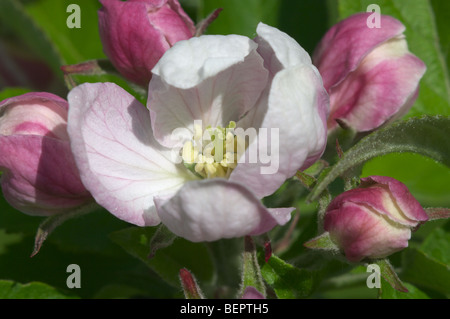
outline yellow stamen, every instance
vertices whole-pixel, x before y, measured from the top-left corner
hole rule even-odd
[[[182,158],[185,164],[196,164],[192,166],[186,165],[186,167],[198,175],[205,178],[212,178],[217,177],[228,178],[237,164],[238,155],[238,151],[243,151],[245,148],[238,149],[243,146],[242,141],[233,132],[236,127],[236,123],[232,121],[224,128],[220,127],[213,128],[209,126],[203,131],[201,126],[197,124],[194,125],[194,132],[192,140],[186,142],[183,147],[182,152]]]

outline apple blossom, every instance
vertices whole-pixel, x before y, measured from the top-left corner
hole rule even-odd
[[[71,138],[72,149],[84,183],[98,203],[122,220],[141,226],[152,226],[162,222],[175,234],[194,242],[261,234],[289,220],[292,208],[265,208],[259,199],[274,192],[299,169],[310,165],[322,155],[326,142],[326,116],[328,109],[328,97],[323,87],[320,75],[306,52],[292,38],[276,29],[261,23],[256,30],[258,35],[254,40],[238,35],[206,35],[178,42],[168,50],[154,68],[149,88],[148,109],[121,88],[111,83],[83,84],[73,89],[68,96],[70,106],[68,131]],[[255,150],[264,155],[270,150],[278,165],[276,171],[263,173],[268,161],[250,161]],[[251,130],[257,134],[248,140],[239,140],[238,131]],[[198,145],[205,133],[209,133],[209,144]],[[221,146],[228,146],[221,156],[217,157]],[[174,149],[178,151],[178,161],[174,159]],[[244,145],[242,153],[238,154],[239,145]],[[186,133],[180,141],[179,131]],[[273,129],[277,134],[269,134]]]
[[[328,119],[328,128],[330,133],[336,129],[339,121],[348,127],[360,132],[370,131],[377,128],[387,122],[392,121],[404,115],[412,106],[418,95],[419,82],[426,69],[424,63],[409,51],[404,33],[405,27],[399,21],[389,16],[381,15],[380,20],[381,28],[369,28],[366,22],[371,13],[359,13],[341,21],[331,28],[325,35],[314,52],[313,61],[318,68],[323,78],[324,85],[330,96],[330,115]]]
[[[103,6],[98,12],[100,37],[102,42],[104,51],[113,64],[121,74],[130,80],[143,86],[147,86],[151,76],[151,70],[165,51],[178,41],[190,38],[195,34],[195,28],[192,21],[182,8],[177,0],[129,0],[125,2],[117,0],[100,0]]]
[[[31,215],[48,216],[66,212],[92,201],[92,197],[82,184],[70,149],[69,140],[66,128],[67,124],[68,103],[64,99],[49,93],[26,93],[0,102],[0,156],[1,184],[3,195],[10,205],[23,212]]]
[[[365,258],[374,259],[383,258],[408,246],[408,242],[411,237],[411,232],[422,223],[427,221],[428,217],[424,210],[419,203],[411,194],[404,184],[390,177],[378,176],[371,176],[366,178],[362,178],[360,187],[345,192],[337,196],[330,204],[324,218],[324,228],[329,234],[332,241],[344,252],[347,259],[353,262],[358,262]]]

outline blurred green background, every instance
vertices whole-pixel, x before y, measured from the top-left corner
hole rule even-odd
[[[172,250],[158,256],[156,262],[142,262],[143,251],[131,253],[138,259],[129,256],[126,243],[132,239],[140,240],[144,248],[154,230],[126,230],[130,225],[116,219],[105,211],[99,211],[81,218],[69,221],[56,230],[45,243],[43,249],[37,256],[30,258],[35,232],[43,218],[26,216],[12,208],[0,196],[0,297],[29,297],[44,296],[54,298],[76,297],[99,298],[154,297],[158,298],[181,297],[181,292],[173,280],[169,285],[157,276],[166,266],[174,264],[186,246],[199,253],[198,258],[209,258],[204,250],[217,249],[209,245],[187,243],[178,240]],[[406,117],[428,114],[450,115],[450,83],[449,79],[450,49],[450,1],[442,0],[179,0],[183,7],[196,23],[217,8],[224,8],[219,17],[206,31],[210,34],[228,34],[233,33],[254,37],[257,24],[261,21],[278,28],[296,39],[310,54],[329,27],[338,21],[356,12],[365,11],[369,4],[379,4],[382,14],[392,15],[405,24],[409,49],[426,63],[428,70],[422,81],[418,100]],[[60,67],[64,65],[105,58],[98,33],[97,10],[102,6],[95,0],[1,0],[0,5],[0,100],[29,91],[48,91],[64,97],[68,94]],[[364,166],[362,175],[387,175],[398,179],[406,184],[424,207],[450,206],[450,169],[422,156],[411,154],[393,154],[372,160]],[[402,255],[393,256],[397,266],[407,261],[411,266],[404,270],[408,281],[421,287],[428,297],[442,297],[449,294],[448,285],[442,288],[438,282],[449,278],[449,223],[436,222],[426,228],[416,237],[417,247]],[[328,298],[375,298],[378,292],[367,289],[360,270],[356,269],[341,280],[329,278],[316,296]],[[66,285],[66,267],[72,263],[80,265],[82,272],[82,289],[69,290]],[[81,9],[81,28],[69,29],[66,24],[68,4],[77,3]],[[214,255],[211,260],[200,259],[202,264],[197,266],[191,259],[192,267],[199,268],[198,275],[206,281],[213,281]],[[315,208],[304,208],[306,218],[297,226],[297,242],[309,239],[300,234],[314,221],[308,212]],[[86,78],[85,81],[114,81],[124,83],[122,79],[105,75]],[[414,271],[423,271],[422,267],[433,269],[440,277],[417,277]],[[284,252],[284,258],[293,257],[294,249]],[[292,189],[301,192],[298,185],[291,185]],[[352,277],[349,285],[339,285]],[[235,282],[237,278],[229,278],[230,282]],[[428,239],[431,233],[437,238]]]

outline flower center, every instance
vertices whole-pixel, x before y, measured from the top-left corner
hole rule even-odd
[[[209,125],[204,131],[199,124],[194,124],[194,134],[192,140],[185,142],[182,151],[182,158],[185,166],[195,174],[203,178],[212,178],[217,177],[228,178],[237,164],[238,158],[238,154],[245,150],[245,144],[242,139],[237,136],[233,131],[237,124],[232,120],[224,129],[220,126],[213,128]]]

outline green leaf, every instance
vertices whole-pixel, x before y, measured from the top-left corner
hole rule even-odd
[[[374,132],[364,138],[345,153],[344,157],[334,165],[325,178],[316,185],[310,194],[309,199],[314,200],[322,193],[330,183],[350,169],[358,166],[375,157],[397,152],[412,152],[427,156],[450,167],[450,141],[447,136],[450,136],[450,118],[441,116],[425,116],[420,118],[412,118],[407,121],[397,122],[389,126]]]
[[[198,17],[202,19],[208,16],[213,11],[218,8],[223,8],[223,10],[216,21],[211,24],[205,32],[209,34],[238,34],[253,37],[256,33],[256,27],[259,22],[263,22],[270,25],[275,25],[277,21],[277,15],[281,2],[278,0],[217,0],[213,1],[200,1],[199,6]]]
[[[4,230],[5,229],[0,229],[0,255],[4,253],[7,249],[8,246],[11,245],[15,244],[21,241],[23,237],[23,235],[19,233],[9,233]]]
[[[3,100],[8,98],[17,96],[30,92],[30,90],[25,88],[20,88],[12,87],[10,88],[5,88],[1,91],[0,92],[0,101],[4,101]]]
[[[130,226],[104,210],[97,211],[66,222],[52,232],[39,254],[32,258],[29,257],[34,241],[34,235],[43,218],[35,216],[29,216],[15,210],[4,201],[0,195],[1,227],[5,232],[0,231],[0,278],[22,283],[26,283],[36,281],[44,283],[63,291],[67,291],[66,280],[70,274],[66,271],[68,264],[77,263],[81,268],[81,289],[69,290],[82,298],[96,298],[98,293],[106,286],[113,285],[122,285],[141,291],[133,296],[128,296],[126,291],[122,292],[116,291],[114,298],[138,297],[153,298],[168,298],[181,297],[180,288],[171,286],[164,282],[142,262],[126,253],[121,247],[111,241],[107,236],[112,232],[124,229]]]
[[[436,259],[419,249],[412,248],[405,251],[403,263],[404,269],[402,272],[402,278],[406,281],[413,283],[413,284],[440,292],[444,294],[449,294],[450,290],[450,265],[444,263]]]
[[[436,25],[438,33],[439,43],[441,51],[444,57],[446,57],[447,71],[450,72],[450,25],[448,22],[448,12],[450,12],[450,2],[441,0],[431,0],[431,4],[433,9],[435,20]]]
[[[52,42],[46,35],[43,30],[28,13],[20,1],[12,0],[4,0],[0,2],[0,20],[3,26],[8,28],[20,39],[36,54],[47,62],[55,73],[59,72],[59,67],[62,63],[62,59],[56,48]],[[47,20],[52,21],[52,19],[47,18]]]
[[[443,11],[438,13],[439,23],[447,25],[438,27],[436,24],[435,15],[436,11],[434,11],[430,1],[418,0],[409,0],[407,6],[403,0],[339,0],[339,15],[341,19],[357,12],[366,11],[368,5],[373,4],[379,5],[381,10],[381,14],[389,15],[398,19],[405,25],[406,29],[405,33],[410,51],[416,55],[425,62],[428,70],[421,81],[418,99],[407,116],[410,117],[425,114],[435,115],[439,114],[450,115],[450,86],[448,70],[445,58],[445,54],[442,50],[438,36],[446,32],[448,37],[448,25],[447,18],[441,18],[447,11]],[[435,9],[445,9],[448,5],[443,7],[439,6],[435,3]],[[441,32],[437,33],[439,27]]]
[[[262,275],[264,279],[274,290],[278,298],[283,299],[295,299],[308,297],[313,291],[316,285],[316,276],[314,272],[307,270],[294,267],[276,256],[272,255],[268,262],[263,264],[261,268]]]
[[[420,249],[423,252],[430,258],[434,260],[450,267],[450,231],[446,231],[441,228],[437,228],[429,235],[428,235],[424,242],[421,244]],[[450,226],[450,224],[448,222],[447,224]]]
[[[381,285],[379,297],[381,299],[430,299],[430,297],[425,293],[418,288],[413,285],[408,283],[404,283],[409,292],[401,292],[393,288],[383,277],[381,280]]]
[[[39,282],[33,282],[26,284],[22,284],[7,280],[0,280],[0,299],[73,299],[78,297],[71,294],[63,293],[52,287],[43,283]]]
[[[210,254],[204,244],[200,243],[193,243],[183,239],[179,238],[170,246],[163,249],[159,249],[153,258],[148,258],[150,251],[150,243],[156,231],[157,227],[133,227],[112,233],[110,237],[113,241],[121,246],[126,251],[133,256],[139,259],[158,274],[162,278],[167,282],[176,287],[179,287],[179,273],[180,269],[185,268],[195,274],[200,283],[211,281],[213,276],[213,265]]]
[[[414,249],[406,254],[403,264],[405,268],[402,275],[406,279],[412,283],[446,294],[450,294],[450,222],[448,222],[441,227],[437,227],[428,235],[418,249]]]
[[[37,1],[26,1],[25,8],[27,13],[44,32],[49,39],[55,46],[57,51],[62,59],[60,64],[74,64],[93,59],[97,59],[105,57],[100,40],[98,29],[98,21],[97,10],[101,8],[99,1],[85,0],[78,0],[75,2],[72,0],[41,0]],[[80,6],[80,14],[81,28],[69,28],[67,24],[67,19],[73,12],[67,12],[68,5],[75,3]]]
[[[417,200],[424,206],[441,207],[450,206],[450,183],[447,182],[450,180],[450,169],[445,165],[438,163],[427,157],[413,153],[391,153],[383,156],[379,158],[375,158],[366,162],[362,171],[361,177],[366,177],[372,175],[376,175],[389,176],[398,180],[405,184]]]

